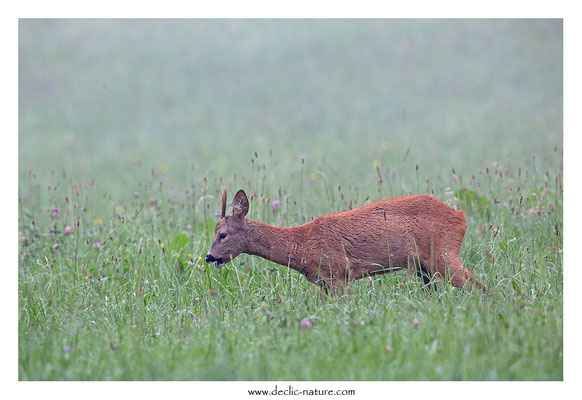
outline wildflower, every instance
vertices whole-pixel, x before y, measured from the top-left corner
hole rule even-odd
[[[273,200],[271,204],[273,212],[276,212],[280,207],[280,201],[278,200]]]
[[[383,141],[381,145],[382,149],[386,151],[391,149],[392,145],[390,141]]]
[[[110,343],[110,348],[113,350],[117,350],[119,347],[119,345],[114,343]]]
[[[311,328],[312,326],[312,322],[308,319],[310,318],[306,318],[301,321],[301,327],[305,330],[307,330]]]
[[[64,229],[64,233],[67,234],[71,233],[73,230],[74,229],[70,226],[66,226]]]
[[[269,311],[266,311],[265,314],[267,317],[271,317],[273,316],[273,312]]]
[[[217,217],[221,215],[219,211],[215,211],[214,213],[214,217],[215,216]]]
[[[372,166],[374,170],[375,168],[375,170],[381,167],[382,165],[381,161],[376,159],[376,160],[373,161]]]
[[[385,349],[388,354],[392,353],[392,347],[388,345],[388,346],[385,347]]]
[[[52,206],[50,210],[52,217],[55,218],[58,216],[58,209],[54,206]]]
[[[71,347],[67,345],[67,347],[66,345],[64,349],[65,351],[65,352],[69,353],[71,351]]]
[[[139,198],[140,195],[139,192],[136,191],[135,190],[133,194],[134,198]]]
[[[414,317],[413,324],[415,328],[417,328],[419,324],[419,321],[415,318]]]
[[[186,230],[190,230],[192,229],[192,225],[191,224],[187,224],[186,226],[185,224],[185,228]]]
[[[52,249],[58,249],[60,246],[59,242],[55,242],[57,243],[53,244]]]
[[[99,225],[102,224],[102,219],[98,217],[95,217],[93,221],[93,222],[95,225]]]
[[[96,249],[100,249],[101,245],[101,243],[100,242],[96,242],[93,244],[93,248]]]

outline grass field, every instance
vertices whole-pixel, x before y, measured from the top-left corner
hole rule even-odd
[[[559,380],[563,379],[562,162],[562,24],[556,20],[296,20],[123,21],[119,20],[19,21],[19,183],[18,350],[20,380]],[[467,230],[461,254],[465,266],[493,291],[488,295],[458,290],[445,283],[428,295],[417,278],[404,272],[357,280],[343,296],[326,297],[296,272],[256,257],[242,255],[220,270],[202,261],[210,246],[223,185],[231,198],[240,187],[252,196],[249,217],[276,226],[295,226],[322,215],[401,195],[427,193],[467,213]]]

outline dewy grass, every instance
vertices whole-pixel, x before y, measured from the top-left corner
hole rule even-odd
[[[118,202],[105,196],[95,196],[93,188],[60,182],[58,195],[32,183],[28,196],[34,203],[21,198],[19,289],[19,373],[22,380],[67,379],[162,379],[365,380],[468,379],[537,380],[562,378],[562,286],[561,191],[553,194],[556,171],[545,177],[522,179],[520,188],[512,170],[503,170],[503,178],[498,173],[477,173],[488,181],[486,192],[480,188],[478,177],[458,192],[473,190],[482,200],[464,203],[469,225],[462,249],[463,262],[493,291],[487,295],[459,290],[440,279],[436,291],[427,291],[415,274],[405,271],[366,278],[348,285],[343,295],[321,296],[320,290],[293,271],[255,257],[243,255],[221,269],[200,262],[211,241],[202,212],[191,218],[191,198],[175,201],[163,188],[151,198]],[[253,202],[257,215],[273,213],[269,202]],[[265,184],[261,197],[274,199],[276,188]],[[79,189],[79,198],[67,209],[65,197]],[[358,191],[377,190],[375,183]],[[40,204],[53,204],[59,211],[56,217],[52,208]],[[307,329],[301,327],[306,317],[312,325]],[[72,232],[63,228],[78,220]],[[111,202],[119,206],[109,212]],[[306,186],[305,199],[311,195]],[[430,177],[438,185],[439,177]]]

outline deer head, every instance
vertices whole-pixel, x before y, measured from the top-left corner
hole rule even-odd
[[[239,190],[236,194],[233,203],[232,214],[225,216],[227,198],[226,189],[224,187],[221,202],[221,216],[216,224],[214,241],[205,259],[207,263],[215,262],[216,266],[220,268],[229,261],[233,259],[248,248],[248,228],[245,219],[249,206],[248,198],[243,190]]]

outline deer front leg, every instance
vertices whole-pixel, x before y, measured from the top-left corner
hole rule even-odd
[[[344,281],[336,278],[330,278],[326,279],[320,279],[317,283],[323,293],[333,296],[338,295],[344,295],[344,290],[347,284],[348,283]]]

